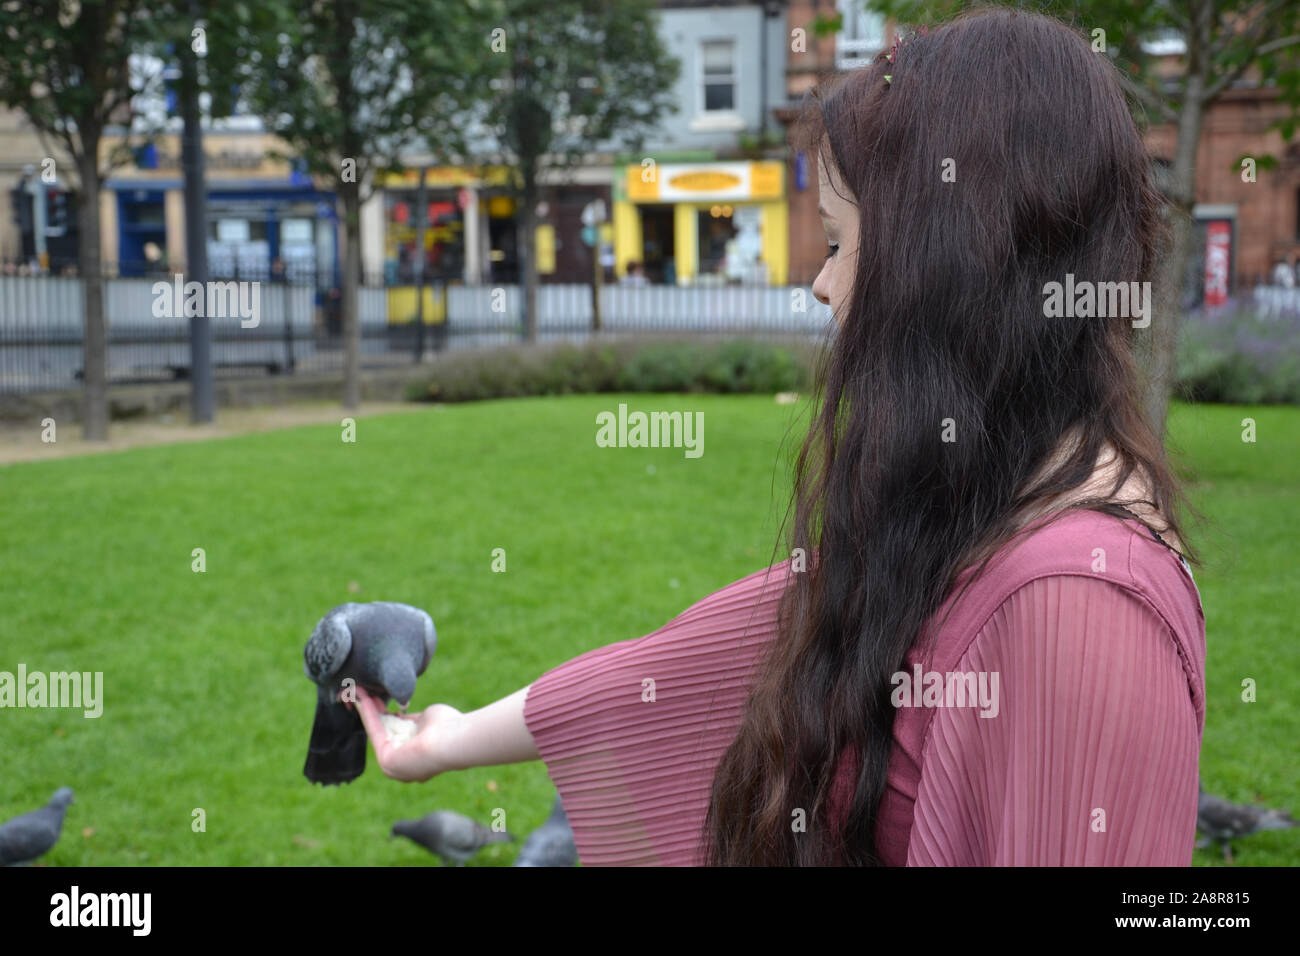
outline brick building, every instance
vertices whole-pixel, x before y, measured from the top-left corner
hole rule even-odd
[[[1255,86],[1248,80],[1224,92],[1206,114],[1198,147],[1194,241],[1196,245],[1188,270],[1188,291],[1199,296],[1204,288],[1206,236],[1226,245],[1230,289],[1243,289],[1267,280],[1277,262],[1300,262],[1300,141],[1287,141],[1269,126],[1288,111],[1275,89]],[[860,9],[859,0],[791,0],[786,10],[791,42],[786,71],[787,103],[773,112],[788,130],[797,119],[803,95],[822,77],[867,62],[895,39],[894,23]],[[790,151],[787,172],[789,220],[789,282],[809,285],[820,269],[827,246],[817,213],[816,157],[802,157]],[[1158,71],[1166,76],[1177,72],[1183,48],[1181,38],[1159,35],[1146,45],[1148,53],[1161,57]],[[1172,124],[1152,125],[1144,136],[1155,161],[1172,161],[1176,130]],[[1257,167],[1254,182],[1243,181],[1241,158],[1273,156],[1279,161],[1275,168]],[[839,33],[815,36],[814,19],[843,17]]]
[[[1196,242],[1203,251],[1208,223],[1226,222],[1231,239],[1232,288],[1244,289],[1266,281],[1276,263],[1300,257],[1300,211],[1297,200],[1300,189],[1300,141],[1286,142],[1279,131],[1267,128],[1289,111],[1274,88],[1242,88],[1226,90],[1206,115],[1198,148],[1195,216],[1197,223]],[[1172,158],[1176,131],[1171,124],[1151,127],[1145,138],[1155,158],[1166,161]],[[1254,183],[1243,180],[1242,157],[1257,159]],[[1260,168],[1259,159],[1270,155],[1279,162],[1273,169]]]

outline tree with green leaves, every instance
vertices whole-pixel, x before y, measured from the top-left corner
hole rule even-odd
[[[180,69],[176,89],[178,110],[182,119],[181,146],[185,211],[185,269],[188,279],[201,285],[209,280],[207,261],[207,193],[202,125],[201,92],[209,93],[209,115],[224,116],[233,111],[234,91],[222,81],[231,74],[239,52],[235,42],[241,30],[261,31],[275,23],[269,2],[253,8],[240,0],[173,0],[178,9],[172,21],[165,52],[179,60]],[[200,309],[189,317],[190,344],[191,420],[195,423],[211,422],[215,415],[210,318]]]
[[[373,193],[379,173],[401,168],[401,157],[416,149],[431,157],[453,157],[463,152],[461,116],[476,91],[471,78],[481,59],[482,17],[460,0],[277,0],[267,7],[275,19],[274,26],[240,27],[231,83],[238,83],[243,97],[321,183],[338,192],[345,234],[342,297],[345,343],[344,407],[354,410],[360,403],[360,332],[357,291],[360,278],[360,209]]]
[[[166,4],[141,0],[0,0],[0,102],[21,111],[48,146],[55,143],[72,161],[77,189],[78,255],[83,288],[84,438],[104,441],[108,436],[107,367],[107,333],[104,314],[99,202],[100,187],[113,168],[130,160],[131,130],[137,123],[138,95],[154,93],[162,84],[161,70],[146,74],[132,55],[156,50],[170,14]],[[101,156],[101,142],[109,125],[122,125],[129,134],[107,158]]]
[[[1156,283],[1155,307],[1150,326],[1139,334],[1138,343],[1148,379],[1146,402],[1148,414],[1158,432],[1163,431],[1172,384],[1184,277],[1192,244],[1192,211],[1195,201],[1198,147],[1207,112],[1224,92],[1242,81],[1275,86],[1288,110],[1275,126],[1290,140],[1300,119],[1300,4],[1292,0],[1159,0],[1141,5],[1128,0],[1045,0],[1032,4],[1006,2],[1008,6],[1027,6],[1070,22],[1092,39],[1096,50],[1114,59],[1140,122],[1174,125],[1176,141],[1167,177],[1160,183],[1173,211],[1170,248]],[[961,0],[861,0],[863,6],[911,26],[933,25],[974,4]],[[1186,45],[1178,72],[1166,77],[1156,68],[1160,58],[1146,50],[1144,42],[1177,34]]]
[[[535,236],[540,172],[570,168],[602,148],[616,146],[621,150],[638,151],[664,114],[675,108],[672,91],[681,67],[660,40],[654,5],[646,0],[485,0],[480,14],[486,26],[482,38],[483,64],[480,74],[483,121],[495,136],[500,160],[512,167],[518,208],[519,248],[524,294],[524,331],[527,342],[537,341]]]

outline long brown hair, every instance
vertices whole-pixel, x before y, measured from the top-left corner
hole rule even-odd
[[[1148,156],[1109,60],[1070,27],[1045,15],[989,7],[961,15],[812,95],[803,137],[841,177],[861,215],[854,290],[818,380],[819,407],[797,459],[790,544],[816,554],[806,573],[791,573],[776,638],[753,690],[740,731],[717,767],[704,834],[704,859],[715,865],[879,865],[875,831],[891,748],[890,680],[964,569],[993,553],[1022,527],[1024,517],[1087,482],[1108,443],[1120,456],[1114,488],[1068,505],[1121,514],[1111,500],[1132,474],[1145,478],[1146,501],[1178,537],[1182,497],[1159,438],[1144,417],[1132,348],[1134,311],[1109,317],[1047,317],[1044,292],[1049,282],[1150,282],[1167,237]],[[857,754],[858,772],[842,830],[834,833],[826,820],[832,779],[845,751]],[[796,833],[790,822],[797,808],[806,811],[807,831]]]

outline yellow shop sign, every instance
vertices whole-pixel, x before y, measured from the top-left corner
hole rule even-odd
[[[714,171],[697,171],[679,174],[669,179],[669,184],[676,189],[693,192],[717,192],[733,188],[741,184],[742,178],[731,173]]]
[[[657,203],[778,199],[783,195],[785,168],[780,161],[691,164],[629,165],[626,169],[624,182],[627,199],[632,202],[653,202]]]

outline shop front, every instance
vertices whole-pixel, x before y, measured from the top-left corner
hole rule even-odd
[[[390,324],[410,323],[416,314],[416,264],[420,262],[425,285],[423,316],[427,323],[441,322],[445,316],[445,287],[451,283],[512,282],[517,273],[514,234],[514,202],[508,198],[510,170],[505,167],[470,168],[445,166],[424,169],[424,247],[419,250],[420,172],[417,168],[389,174],[383,180],[383,270],[388,292],[388,312]]]
[[[514,219],[514,204],[509,200],[510,170],[502,165],[473,170],[469,167],[441,166],[423,170],[427,228],[424,255],[424,278],[475,283],[489,280],[491,263],[513,253],[499,221]],[[411,168],[384,176],[384,269],[390,283],[410,281],[415,254],[420,169]]]
[[[621,278],[635,262],[651,283],[686,285],[784,285],[788,267],[787,207],[784,192],[785,169],[779,161],[642,164],[625,166],[616,171],[613,217],[616,273]]]
[[[207,247],[209,274],[214,278],[269,279],[280,275],[324,289],[335,287],[339,280],[338,229],[334,194],[318,190],[308,175],[269,154],[282,146],[262,133],[212,133],[204,134],[207,193]],[[110,201],[101,204],[104,256],[123,276],[161,274],[186,263],[186,232],[179,138],[174,133],[135,153],[135,163],[117,170],[104,186]],[[111,150],[116,142],[107,142],[104,149]]]

